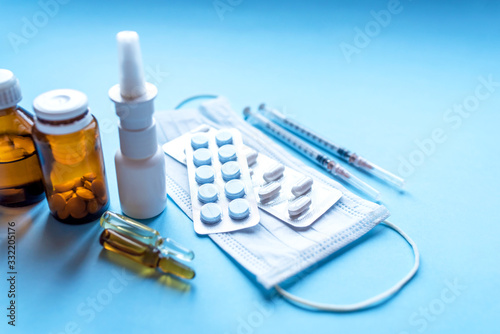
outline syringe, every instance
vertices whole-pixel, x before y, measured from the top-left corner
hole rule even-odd
[[[404,179],[372,163],[355,153],[336,145],[327,139],[317,134],[311,130],[299,124],[295,121],[287,117],[275,109],[269,108],[264,104],[259,105],[259,111],[272,121],[314,144],[324,150],[335,155],[350,164],[367,173],[396,186],[402,188],[404,185]]]
[[[246,107],[243,112],[245,120],[249,122],[275,137],[281,141],[288,145],[326,170],[331,174],[339,178],[343,181],[351,185],[360,191],[366,194],[378,202],[381,194],[375,189],[350,173],[329,157],[325,155],[294,135],[268,120],[260,114],[251,111],[250,107]]]

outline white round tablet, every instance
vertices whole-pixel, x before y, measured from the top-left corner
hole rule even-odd
[[[206,148],[202,148],[195,150],[193,153],[193,162],[196,166],[209,165],[211,164],[211,152]]]
[[[192,146],[194,150],[196,150],[200,148],[208,148],[209,141],[207,136],[203,134],[196,134],[191,137],[191,146]]]
[[[215,185],[209,183],[201,185],[198,189],[198,198],[201,202],[205,203],[209,203],[217,201],[218,197],[218,191]]]
[[[229,144],[223,146],[219,148],[218,153],[219,159],[221,163],[225,163],[229,161],[236,160],[237,156],[236,155],[236,150],[234,146],[234,145]]]
[[[203,205],[200,211],[200,217],[202,222],[206,224],[214,224],[220,222],[222,217],[222,211],[219,205],[218,205],[214,203],[209,203],[204,205]]]
[[[214,182],[215,174],[215,173],[214,169],[210,166],[205,165],[198,167],[195,171],[195,179],[197,183],[201,185],[206,183],[210,183]]]
[[[224,163],[221,168],[222,177],[227,183],[227,181],[239,178],[241,173],[239,164],[235,161],[231,161]]]
[[[232,219],[239,220],[244,219],[248,217],[250,213],[250,209],[248,201],[245,199],[238,198],[230,202],[228,207],[229,215]]]
[[[243,197],[245,194],[245,188],[244,183],[240,180],[232,180],[228,182],[227,182],[224,189],[225,189],[225,194],[227,198],[231,200]]]
[[[229,144],[232,144],[233,140],[232,135],[229,131],[225,130],[222,130],[217,133],[215,137],[217,145],[220,147],[221,146]]]

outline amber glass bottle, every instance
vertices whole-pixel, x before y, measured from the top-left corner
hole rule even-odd
[[[33,123],[33,116],[17,105],[22,98],[18,80],[10,70],[0,69],[0,205],[9,206],[23,206],[35,203],[45,198],[42,180],[42,175],[31,134]]]
[[[98,219],[107,208],[109,201],[101,143],[97,121],[94,116],[90,114],[86,95],[78,91],[67,89],[49,91],[39,96],[34,101],[34,108],[36,115],[36,119],[33,133],[41,164],[45,189],[51,213],[60,221],[72,224],[86,223]]]

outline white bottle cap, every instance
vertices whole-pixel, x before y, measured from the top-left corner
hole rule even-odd
[[[0,69],[0,109],[4,109],[15,106],[21,101],[22,97],[19,81],[11,71],[4,69]]]
[[[42,94],[35,98],[33,105],[37,118],[49,121],[59,121],[68,120],[79,116],[88,111],[88,100],[85,94],[76,90],[68,89],[57,89]]]
[[[90,123],[91,119],[91,115],[88,111],[88,99],[86,95],[79,91],[71,89],[57,89],[42,94],[34,99],[33,106],[36,116],[36,123],[39,130],[46,133],[61,134],[70,133],[81,129]],[[65,124],[52,124],[55,122],[70,120],[76,118],[75,122]]]

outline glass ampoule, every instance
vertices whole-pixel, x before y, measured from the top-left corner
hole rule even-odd
[[[105,229],[100,236],[100,242],[103,247],[111,251],[124,256],[138,263],[151,268],[159,268],[162,272],[174,275],[186,279],[193,279],[196,273],[189,267],[179,262],[168,256],[163,255],[157,247],[151,246],[113,230]]]
[[[194,252],[180,245],[180,244],[169,238],[163,238],[158,231],[152,228],[127,217],[107,210],[101,217],[100,224],[103,228],[113,230],[149,245],[156,247],[165,255],[170,256],[174,256],[182,260],[191,261],[194,257]]]

